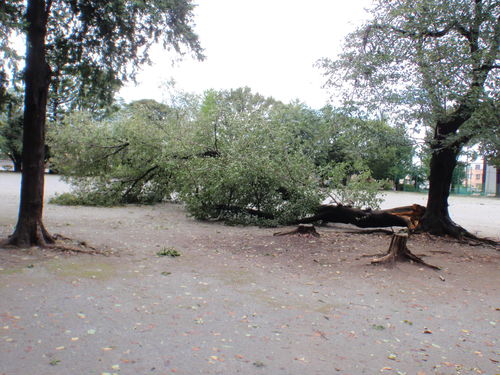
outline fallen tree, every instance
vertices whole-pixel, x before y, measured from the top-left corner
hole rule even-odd
[[[393,265],[398,261],[407,261],[416,263],[437,270],[441,269],[439,267],[429,264],[424,261],[409,250],[406,244],[410,233],[418,226],[420,220],[425,213],[425,207],[416,204],[409,206],[397,207],[385,210],[372,210],[368,209],[364,210],[340,205],[321,205],[314,216],[299,220],[297,229],[291,231],[274,233],[275,236],[292,235],[320,237],[313,225],[307,225],[318,221],[351,224],[362,228],[373,227],[406,227],[397,233],[393,233],[390,245],[387,253],[378,255],[378,257],[372,260],[371,264],[384,264]]]
[[[385,210],[360,209],[341,205],[322,205],[318,207],[315,215],[298,220],[292,224],[305,224],[319,222],[328,223],[326,222],[337,223],[351,224],[361,228],[394,227],[406,227],[412,230],[417,227],[420,219],[425,213],[425,207],[416,204],[409,206],[403,206]]]

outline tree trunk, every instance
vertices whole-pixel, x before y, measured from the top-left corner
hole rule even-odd
[[[429,190],[426,211],[420,222],[419,229],[426,232],[436,235],[450,235],[457,238],[461,236],[463,229],[452,221],[449,215],[448,206],[448,200],[451,186],[453,171],[457,163],[457,159],[459,148],[457,147],[445,146],[440,142],[440,148],[434,148],[431,158],[430,165]]]
[[[415,255],[409,250],[407,246],[408,234],[404,232],[400,232],[393,235],[387,254],[379,258],[372,260],[371,264],[383,264],[394,265],[398,261],[409,261],[426,266],[433,269],[439,270],[440,268],[436,266],[429,264],[425,262],[419,257]]]
[[[13,171],[16,172],[21,172],[22,170],[22,155],[19,153],[11,153],[13,154],[9,155],[11,160],[13,164]]]
[[[23,134],[23,145],[22,158],[23,162],[20,205],[18,220],[15,231],[9,239],[10,244],[22,247],[37,245],[43,246],[54,241],[45,228],[42,222],[44,182],[45,127],[48,90],[50,79],[50,69],[46,61],[45,41],[48,10],[44,0],[28,0],[27,17],[28,26],[27,37],[27,51],[25,77],[25,100]]]
[[[390,210],[384,211],[363,210],[344,206],[320,205],[316,211],[316,215],[298,220],[289,224],[303,224],[314,223],[319,221],[337,223],[353,224],[354,225],[362,228],[385,227],[392,227],[394,226],[409,227],[409,220],[403,217],[389,213]]]

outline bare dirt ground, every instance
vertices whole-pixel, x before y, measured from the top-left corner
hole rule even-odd
[[[427,255],[425,260],[444,269],[437,271],[409,264],[400,264],[394,268],[370,265],[364,254],[382,253],[388,249],[390,236],[348,233],[354,228],[343,226],[319,227],[321,238],[273,236],[279,229],[225,226],[218,223],[199,222],[187,217],[182,205],[131,206],[112,208],[64,207],[47,204],[45,210],[45,223],[49,230],[109,251],[108,256],[56,252],[34,248],[24,250],[0,249],[0,375],[115,374],[281,374],[286,375],[319,374],[428,374],[500,374],[498,335],[500,308],[499,253],[496,249],[464,246],[458,243],[415,236],[410,238],[409,247],[414,253]],[[451,200],[451,212],[455,219],[469,229],[483,235],[499,238],[500,210],[499,199],[467,198],[462,201]],[[3,172],[0,176],[0,238],[8,237],[15,225],[18,200],[18,175]],[[385,205],[393,206],[425,202],[425,196],[409,194],[389,194]],[[54,176],[48,176],[46,196],[68,189]],[[157,251],[176,249],[180,257],[157,256]]]

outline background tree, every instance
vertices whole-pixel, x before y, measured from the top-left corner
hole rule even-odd
[[[16,35],[16,30],[20,30],[23,26],[23,19],[22,14],[24,5],[22,0],[14,0],[10,1],[4,1],[0,2],[0,89],[0,110],[3,110],[6,103],[10,96],[8,92],[12,87],[11,83],[16,74],[18,68],[17,64],[21,58],[10,42]]]
[[[466,179],[466,172],[467,164],[464,162],[458,161],[456,166],[453,172],[451,187],[454,191],[458,192],[459,189],[463,184]]]
[[[492,125],[492,131],[487,134],[482,135],[480,141],[480,151],[482,155],[484,155],[489,163],[499,169],[500,169],[500,126],[496,126]],[[491,110],[494,115],[493,115],[491,120],[493,124],[500,124],[500,103],[496,103],[494,106],[491,102],[492,107]]]
[[[449,234],[458,238],[467,232],[451,220],[448,211],[448,200],[453,172],[459,154],[463,147],[481,135],[489,134],[499,124],[492,121],[491,103],[499,103],[498,81],[500,34],[500,7],[497,0],[420,0],[384,1],[378,0],[371,12],[374,18],[346,38],[345,50],[337,60],[324,59],[319,62],[328,78],[327,86],[340,88],[346,95],[344,99],[364,106],[367,112],[381,111],[410,124],[418,123],[433,126],[433,137],[431,142],[430,183],[426,214],[421,222],[421,229],[436,234]]]
[[[134,75],[138,66],[149,61],[148,50],[153,43],[162,42],[164,47],[169,47],[182,54],[185,46],[201,58],[201,49],[191,24],[193,5],[189,0],[177,0],[169,2],[154,0],[145,2],[120,0],[104,2],[93,0],[71,1],[29,0],[25,6],[23,2],[12,2],[13,6],[4,6],[0,9],[2,20],[2,31],[8,32],[21,31],[19,21],[26,10],[26,47],[25,90],[23,152],[23,169],[19,217],[14,234],[10,237],[9,242],[18,246],[43,245],[53,240],[42,224],[45,142],[45,131],[48,91],[54,71],[48,63],[47,56],[56,51],[66,50],[66,63],[57,67],[75,65],[81,78],[81,87],[93,87],[95,76],[98,83],[109,82],[113,85]]]
[[[0,116],[0,152],[11,160],[14,166],[14,172],[20,172],[22,168],[22,151],[23,117],[22,96],[17,92],[11,91],[6,94],[4,101],[4,108]]]
[[[370,169],[372,177],[378,180],[390,180],[397,188],[400,180],[409,175],[412,167],[414,150],[413,143],[403,127],[391,126],[384,120],[370,120],[353,117],[339,111],[334,111],[327,107],[322,110],[323,117],[329,124],[330,131],[327,137],[329,145],[328,150],[328,161],[346,162],[352,165],[363,162]]]

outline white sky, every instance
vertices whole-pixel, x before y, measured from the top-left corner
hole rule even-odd
[[[227,89],[248,86],[255,92],[286,102],[297,99],[314,108],[319,108],[328,102],[329,95],[322,87],[323,81],[320,71],[312,65],[321,57],[333,57],[339,52],[343,38],[367,17],[364,8],[370,7],[371,0],[200,0],[195,12],[196,31],[207,58],[200,63],[188,57],[172,66],[172,55],[158,48],[152,52],[153,65],[144,67],[137,79],[139,85],[129,84],[121,90],[120,95],[127,101],[149,98],[161,101],[165,90],[161,85],[173,78],[177,89],[189,92],[201,93],[208,89]]]

